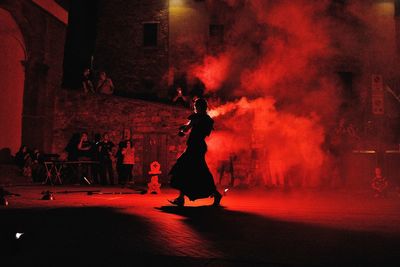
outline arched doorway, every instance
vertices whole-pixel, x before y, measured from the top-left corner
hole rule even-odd
[[[0,8],[0,82],[0,149],[6,148],[10,148],[12,153],[16,152],[21,144],[22,126],[22,117],[23,101],[24,83],[25,75],[23,65],[20,63],[26,59],[25,50],[24,39],[18,26],[12,16],[7,10]]]

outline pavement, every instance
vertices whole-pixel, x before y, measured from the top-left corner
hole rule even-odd
[[[17,196],[8,196],[9,205],[0,207],[1,266],[72,266],[79,265],[124,266],[397,266],[400,261],[400,197],[393,194],[384,199],[377,199],[368,193],[358,194],[344,191],[336,192],[306,190],[285,192],[262,189],[230,189],[222,200],[222,208],[211,207],[213,199],[204,199],[193,202],[186,200],[186,206],[182,208],[171,206],[167,200],[176,197],[176,190],[162,187],[162,194],[145,194],[138,188],[75,186],[14,185],[4,188]],[[53,192],[55,200],[40,200],[46,190]]]

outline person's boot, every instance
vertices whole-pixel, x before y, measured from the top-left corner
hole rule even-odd
[[[179,207],[185,206],[184,205],[184,197],[179,197],[173,200],[168,200],[170,203]]]
[[[220,206],[220,202],[222,198],[222,196],[217,190],[214,194],[214,199],[213,206]]]

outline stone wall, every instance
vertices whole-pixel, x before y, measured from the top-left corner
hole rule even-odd
[[[190,110],[164,104],[160,104],[115,96],[97,95],[92,94],[86,95],[82,93],[74,92],[64,90],[59,92],[56,103],[55,112],[53,136],[53,153],[62,153],[68,141],[73,134],[79,132],[88,131],[90,139],[94,137],[95,133],[101,133],[108,132],[112,141],[118,145],[122,137],[123,129],[127,128],[131,130],[136,154],[135,152],[136,163],[134,169],[135,181],[144,181],[148,179],[149,163],[156,160],[161,163],[162,177],[162,181],[166,182],[166,176],[169,169],[185,147],[185,139],[177,136],[178,128],[186,122],[186,118],[190,115]]]
[[[26,58],[22,63],[24,67],[25,74],[23,104],[22,125],[22,143],[26,144],[31,147],[37,147],[45,151],[50,150],[52,142],[52,131],[54,100],[56,92],[60,86],[62,71],[62,63],[65,39],[66,25],[38,6],[31,1],[25,1],[5,0],[0,2],[0,8],[4,8],[12,15],[21,31],[26,52]]]
[[[165,76],[168,70],[168,1],[162,0],[148,0],[144,1],[122,0],[103,0],[99,2],[98,11],[98,17],[97,36],[94,60],[94,67],[98,70],[104,70],[109,73],[115,85],[117,94],[146,98],[166,97],[167,91],[167,80]],[[154,47],[145,47],[143,44],[143,23],[147,22],[158,23],[158,44]]]

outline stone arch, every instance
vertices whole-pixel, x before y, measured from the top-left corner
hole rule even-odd
[[[1,84],[0,113],[0,129],[1,127],[0,149],[9,148],[13,154],[16,152],[21,144],[22,134],[22,121],[23,99],[25,74],[23,65],[21,63],[26,61],[27,56],[24,38],[18,25],[10,12],[0,7],[0,39],[2,40],[0,43],[0,78]]]
[[[57,89],[61,83],[62,59],[64,40],[65,42],[65,24],[57,20],[31,1],[0,0],[0,8],[7,10],[18,26],[23,38],[25,47],[25,59],[21,62],[23,67],[25,76],[23,88],[22,112],[21,125],[22,123],[21,143],[25,144],[32,148],[37,148],[45,152],[51,152],[52,146],[52,129],[54,114],[55,96]]]

